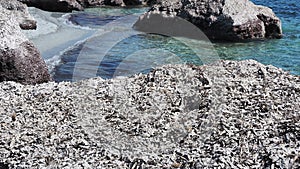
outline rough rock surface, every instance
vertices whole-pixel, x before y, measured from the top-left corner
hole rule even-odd
[[[104,0],[80,0],[79,2],[82,6],[87,7],[101,6],[105,5]]]
[[[203,31],[211,40],[241,41],[269,38],[282,38],[282,33],[281,22],[279,18],[275,16],[275,15],[271,9],[263,6],[256,5],[248,0],[200,0],[196,1],[192,0],[163,0],[163,1],[154,6],[146,13],[142,16],[140,18],[135,25],[135,29],[147,32],[152,32],[152,29],[165,27],[172,31],[172,28],[170,22],[176,23],[176,17],[182,18],[193,24]],[[182,25],[182,31],[185,31],[185,27]]]
[[[157,68],[145,75],[136,75],[132,77],[107,80],[96,78],[74,83],[51,83],[32,86],[25,86],[12,82],[0,83],[0,164],[13,167],[36,168],[300,168],[299,152],[300,148],[300,77],[292,75],[272,66],[266,66],[252,60],[246,61],[223,61],[207,66],[169,65]]]
[[[40,55],[37,49],[33,45],[22,33],[20,28],[11,12],[5,9],[0,6],[0,81],[14,81],[19,82],[25,84],[33,84],[46,82],[50,80],[50,77],[46,65]]]
[[[106,0],[104,1],[105,5],[116,6],[126,6],[123,0]]]
[[[73,10],[83,10],[83,9],[82,5],[75,0],[19,0],[19,1],[28,5],[29,6],[35,7],[43,10],[57,12],[70,12]]]
[[[36,29],[37,25],[37,24],[33,17],[29,14],[27,6],[22,3],[21,3],[16,0],[9,0],[11,1],[4,0],[0,0],[0,6],[1,6],[6,9],[10,11],[11,13],[11,15],[15,16],[19,24],[22,29]]]
[[[161,0],[17,0],[24,3],[28,5],[29,6],[33,6],[39,8],[43,10],[51,11],[68,12],[72,11],[73,10],[83,10],[85,6],[86,7],[105,6],[127,6],[148,5],[152,5],[156,3]]]

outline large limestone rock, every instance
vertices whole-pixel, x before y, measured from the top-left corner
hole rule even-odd
[[[193,24],[204,32],[210,39],[215,40],[238,41],[269,38],[282,38],[282,33],[281,22],[279,18],[275,16],[274,12],[269,8],[262,6],[256,5],[248,0],[197,0],[199,1],[191,0],[161,0],[163,1],[154,6],[138,20],[134,27],[138,30],[146,32],[153,32],[153,29],[163,29],[172,31],[172,27],[179,17]],[[189,31],[182,24],[180,30],[183,31]]]
[[[14,81],[19,82],[23,84],[33,84],[46,82],[51,80],[50,76],[48,72],[47,67],[45,63],[41,57],[39,52],[27,38],[21,33],[21,30],[14,17],[9,11],[0,6],[0,82],[5,81]]]
[[[18,22],[20,27],[23,29],[36,29],[37,25],[37,23],[33,17],[29,14],[27,6],[22,3],[21,3],[16,0],[9,0],[11,1],[4,0],[0,0],[0,6],[1,6],[6,9],[10,11],[11,13],[11,15],[15,16]]]
[[[74,0],[19,0],[19,1],[24,3],[30,6],[36,7],[43,10],[57,12],[70,12],[73,10],[83,10],[83,8],[81,4],[78,1]]]

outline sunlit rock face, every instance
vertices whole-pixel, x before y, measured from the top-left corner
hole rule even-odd
[[[25,30],[32,29],[36,29],[37,25],[37,23],[33,17],[29,14],[28,9],[26,5],[22,3],[17,1],[18,0],[9,0],[11,1],[4,0],[0,0],[0,6],[1,6],[6,9],[10,11],[11,13],[11,15],[15,16],[17,21],[18,21],[19,25],[22,29],[27,29]]]
[[[190,0],[164,0],[153,7],[139,19],[135,25],[135,29],[147,32],[151,32],[151,29],[159,27],[168,26],[163,24],[165,21],[179,17],[184,19],[193,24],[203,31],[210,39],[214,40],[237,41],[253,40],[271,38],[281,38],[282,34],[281,21],[270,8],[257,5],[248,0],[200,0],[196,1]]]

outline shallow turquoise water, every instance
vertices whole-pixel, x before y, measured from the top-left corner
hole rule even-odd
[[[262,0],[252,0],[257,4],[264,5],[272,8],[276,15],[282,20],[282,24],[284,36],[282,39],[267,40],[265,41],[246,43],[243,44],[241,43],[215,44],[215,47],[219,54],[222,59],[228,59],[237,60],[252,59],[256,60],[265,64],[270,64],[282,68],[291,72],[291,73],[300,75],[300,11],[299,13],[300,7],[299,2],[296,0],[287,1],[283,0],[276,0],[272,1]]]
[[[88,78],[92,76],[100,76],[104,78],[111,78],[117,75],[127,76],[139,72],[147,72],[153,67],[165,64],[190,63],[199,65],[203,64],[203,57],[209,55],[206,50],[213,50],[214,53],[212,57],[217,57],[221,59],[241,60],[248,59],[253,59],[266,64],[271,64],[289,71],[294,74],[300,75],[300,16],[299,12],[300,6],[296,0],[289,1],[281,0],[272,1],[262,0],[254,0],[255,3],[271,7],[276,14],[282,21],[284,37],[281,39],[277,39],[244,43],[218,43],[210,44],[206,47],[207,44],[203,44],[191,46],[187,45],[180,40],[164,36],[139,33],[134,33],[134,35],[122,38],[107,51],[101,61],[97,62],[97,58],[92,57],[103,52],[105,44],[109,41],[132,31],[131,26],[132,22],[125,19],[114,23],[115,20],[134,14],[138,17],[142,13],[148,9],[146,8],[123,9],[97,8],[88,9],[82,13],[76,13],[77,17],[73,23],[82,26],[87,26],[95,29],[104,30],[111,26],[115,29],[108,35],[112,38],[105,38],[101,35],[96,35],[85,43],[77,46],[73,49],[65,53],[62,57],[63,63],[56,68],[54,79],[57,81],[72,81],[74,71],[77,65],[84,67],[86,74],[82,73],[82,78]],[[93,58],[95,60],[88,63],[80,63],[79,57],[86,57],[87,60]]]

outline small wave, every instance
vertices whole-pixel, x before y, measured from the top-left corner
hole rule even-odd
[[[48,59],[45,60],[46,64],[51,75],[53,77],[55,73],[55,68],[61,64],[62,64],[62,56],[67,52],[76,48],[86,42],[90,37],[87,38],[82,40],[81,40],[75,43],[74,45],[70,46],[62,51],[59,52],[59,54],[53,56],[52,58]]]
[[[70,22],[70,19],[72,15],[72,13],[67,13],[69,14],[65,14],[60,18],[62,19],[64,24],[73,28],[87,30],[96,30],[92,28],[87,26],[82,26],[78,24],[74,24],[71,20]]]

